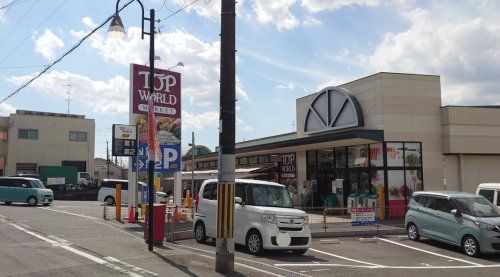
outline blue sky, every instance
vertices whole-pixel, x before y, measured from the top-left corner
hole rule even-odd
[[[247,140],[291,132],[295,118],[295,99],[316,92],[327,85],[336,85],[382,71],[441,75],[443,105],[481,105],[500,104],[500,6],[497,1],[424,1],[400,0],[390,1],[368,0],[239,0],[237,6],[236,46],[237,50],[237,141]],[[66,113],[68,84],[72,86],[70,113],[81,114],[96,120],[96,157],[105,157],[106,139],[111,140],[111,124],[128,123],[129,63],[145,64],[148,58],[149,39],[140,40],[140,9],[138,3],[133,3],[120,13],[128,35],[121,41],[106,36],[107,24],[39,79],[0,105],[0,115],[5,116],[19,109]],[[77,43],[79,39],[114,13],[116,0],[0,0],[0,7],[15,2],[9,7],[0,9],[0,97],[4,98]],[[191,141],[191,132],[195,131],[197,144],[203,144],[214,150],[218,142],[220,0],[199,0],[175,15],[159,23],[160,32],[156,34],[156,54],[161,57],[156,67],[168,68],[182,61],[186,66],[172,69],[182,74],[183,147]],[[161,20],[194,0],[144,0],[146,10],[154,8]]]

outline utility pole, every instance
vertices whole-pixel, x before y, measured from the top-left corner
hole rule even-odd
[[[192,143],[187,145],[191,146],[192,166],[192,176],[191,181],[192,181],[191,185],[191,189],[192,199],[195,199],[196,189],[196,187],[194,179],[195,158],[195,139],[194,130],[192,133]],[[191,218],[194,218],[194,211],[195,213],[193,202],[191,205]]]
[[[107,157],[106,161],[107,167],[107,178],[111,177],[110,176],[110,163],[109,154],[108,141],[106,138],[106,148],[107,154],[106,152]]]
[[[216,258],[215,270],[219,273],[230,274],[234,273],[234,238],[233,234],[234,220],[234,210],[235,172],[235,51],[235,0],[221,0],[221,39],[220,98],[219,143],[219,165],[218,174],[217,207]]]

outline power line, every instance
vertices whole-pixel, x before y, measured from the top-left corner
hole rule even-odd
[[[30,38],[30,35],[27,35],[22,41],[1,61],[0,60],[0,65],[4,63],[9,57],[19,50],[22,45]],[[55,14],[55,12],[68,0],[63,0],[45,19],[34,29],[39,29],[47,20]]]
[[[201,1],[200,0],[196,0],[187,5],[182,7],[176,11],[172,13],[166,17],[162,19],[158,20],[158,22],[164,21],[165,20],[171,17],[185,9],[197,2]]]
[[[0,47],[6,41],[19,25],[24,19],[31,10],[33,7],[38,1],[39,0],[35,0],[26,12],[20,19],[16,24],[11,30],[5,38],[0,42]]]
[[[4,102],[19,92],[41,76],[51,68],[72,52],[82,44],[85,40],[110,21],[114,17],[115,13],[114,13],[105,20],[105,21],[94,29],[88,34],[80,40],[80,41],[51,64],[49,65],[36,76],[11,93],[0,101],[0,104]],[[200,0],[196,0],[172,13],[168,16],[163,19],[157,21],[159,22],[163,21],[171,17],[190,6]],[[122,6],[118,11],[119,12],[136,0],[131,0]]]
[[[0,101],[0,104],[4,102],[16,94],[31,83],[37,79],[55,65],[81,45],[84,41],[98,30],[101,28],[111,20],[115,14],[114,12],[112,15],[108,17],[105,21],[80,40],[79,42],[66,52],[60,57],[51,64],[48,66],[37,75],[20,87]],[[119,11],[123,10],[126,7],[131,4],[134,0],[130,0],[130,1],[120,8]]]
[[[0,67],[0,69],[13,69],[28,68],[45,67],[50,66],[48,65],[32,65],[30,66],[12,66]]]
[[[9,8],[12,6],[16,5],[16,3],[19,4],[26,1],[30,1],[28,0],[13,0],[12,2],[1,7],[0,8],[0,9]],[[18,3],[19,2],[21,3]]]

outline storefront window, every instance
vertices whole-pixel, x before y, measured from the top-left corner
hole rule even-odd
[[[383,144],[381,143],[376,143],[378,144],[373,144],[369,145],[370,149],[370,165],[374,167],[383,167]]]
[[[415,167],[422,166],[421,156],[421,152],[420,143],[405,143],[405,166],[408,167]]]
[[[307,156],[307,166],[310,167],[316,167],[316,150],[308,150],[307,152],[306,150]]]
[[[318,163],[319,168],[334,168],[334,155],[333,148],[329,148],[331,149],[320,149],[317,151]]]
[[[404,216],[406,211],[406,199],[409,195],[409,188],[405,185],[404,172],[403,170],[387,170],[388,180],[389,208],[389,216]]]
[[[404,154],[403,147],[403,143],[390,143],[388,142],[386,147],[387,155],[387,166],[394,167],[401,167],[405,164],[403,162]]]
[[[356,146],[348,147],[348,167],[350,168],[365,167],[368,165],[367,161],[368,157],[367,152],[367,145],[358,145]]]
[[[382,170],[373,170],[371,174],[370,191],[370,193],[375,194],[375,193],[379,195],[380,198],[383,194],[384,192],[384,184],[385,186],[384,179],[385,181],[384,175],[384,171]]]
[[[406,184],[409,188],[409,194],[414,191],[419,191],[423,190],[423,177],[422,170],[406,170]]]
[[[346,166],[346,155],[347,155],[345,146],[341,148],[335,148],[335,160],[336,168],[345,168]]]

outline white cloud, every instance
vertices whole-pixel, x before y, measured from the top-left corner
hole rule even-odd
[[[271,1],[265,0],[254,0],[253,5],[254,12],[257,16],[257,20],[262,23],[271,23],[275,24],[278,30],[290,30],[296,28],[299,24],[299,20],[291,13],[290,8],[297,0],[275,0]]]
[[[283,84],[280,84],[276,86],[277,89],[290,90],[296,89],[295,88],[294,84],[290,83],[286,84],[287,85]]]
[[[44,75],[29,85],[34,90],[58,99],[67,99],[67,89],[66,84],[71,84],[71,98],[72,102],[76,102],[88,108],[96,113],[105,114],[128,114],[129,108],[129,81],[122,76],[119,75],[107,81],[93,80],[85,76],[65,71],[53,71]],[[16,85],[21,85],[35,76],[32,73],[31,75],[8,77],[7,81]]]
[[[220,20],[221,12],[221,0],[213,0],[211,1],[200,1],[186,8],[186,11],[190,12],[193,11],[197,13],[198,15],[206,18],[212,21]],[[188,3],[184,0],[171,0],[171,2],[179,7],[179,8],[184,6]],[[240,2],[236,6],[240,6],[242,1],[237,1]]]
[[[186,111],[182,111],[182,128],[185,129],[191,129],[189,130],[199,131],[204,129],[210,127],[218,126],[219,118],[219,113],[215,111],[204,112],[200,114],[196,114]]]
[[[49,29],[45,29],[44,33],[36,38],[36,32],[32,38],[35,42],[35,51],[41,54],[45,59],[49,60],[53,59],[55,54],[54,51],[56,48],[60,48],[64,47],[64,42],[58,37]]]
[[[0,103],[0,116],[8,116],[13,113],[15,113],[16,109],[15,107],[8,103],[4,102],[2,103]]]
[[[82,23],[86,26],[92,29],[96,28],[98,25],[92,20],[93,19],[89,17],[86,17],[82,18]]]
[[[337,10],[342,8],[346,6],[356,5],[361,6],[375,6],[379,5],[384,1],[380,0],[336,0],[332,1],[324,0],[302,0],[301,5],[307,9],[312,12],[320,12],[330,10]]]
[[[206,42],[192,35],[180,30],[174,30],[168,33],[155,34],[155,54],[160,56],[161,60],[155,62],[155,67],[162,68],[168,68],[173,66],[179,61],[184,62],[184,67],[177,67],[173,70],[180,72],[182,77],[182,94],[188,98],[190,103],[199,106],[209,106],[219,104],[220,76],[220,41]],[[91,44],[105,60],[112,61],[122,65],[127,66],[131,63],[144,64],[148,61],[149,53],[149,40],[142,40],[140,34],[140,28],[136,27],[132,27],[128,29],[126,38],[122,39],[114,39],[98,34],[91,37]],[[237,76],[236,79],[236,96],[238,100],[249,100],[249,96],[243,87]],[[181,74],[185,72],[189,72],[189,74]]]
[[[303,21],[303,25],[308,26],[312,26],[321,25],[322,23],[322,21],[312,17],[308,17]]]
[[[254,131],[254,128],[250,126],[245,126],[238,129],[245,132],[249,132]]]
[[[443,104],[488,104],[500,102],[500,94],[498,93],[500,69],[500,19],[488,20],[481,16],[458,16],[448,9],[446,16],[442,16],[441,9],[432,9],[427,10],[419,9],[401,14],[403,18],[409,20],[411,24],[408,30],[398,33],[387,33],[376,49],[372,54],[358,57],[362,66],[378,71],[389,71],[433,74],[442,75]],[[455,11],[459,13],[464,11]]]

